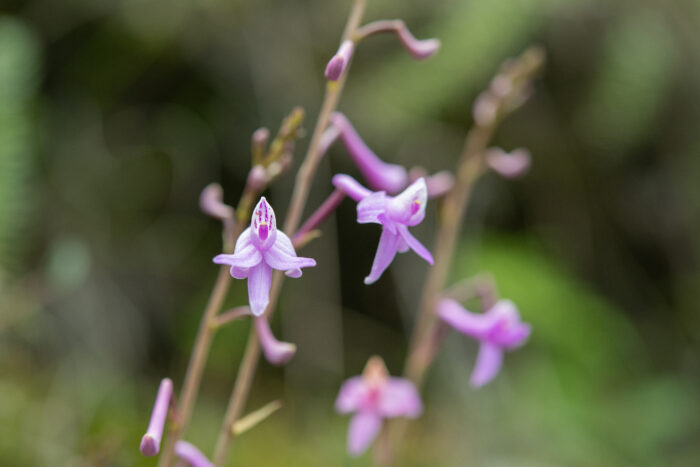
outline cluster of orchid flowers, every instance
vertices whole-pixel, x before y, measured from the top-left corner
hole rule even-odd
[[[248,316],[252,318],[265,358],[273,365],[283,365],[295,355],[296,345],[275,339],[268,321],[273,269],[283,271],[288,278],[302,277],[302,269],[317,266],[316,259],[297,256],[296,248],[305,244],[313,232],[347,197],[356,202],[357,222],[380,224],[381,232],[375,256],[364,282],[369,285],[377,281],[388,268],[397,254],[411,250],[428,263],[433,264],[433,254],[408,230],[424,221],[428,200],[441,197],[451,190],[455,178],[447,171],[428,176],[421,166],[408,170],[403,166],[384,162],[363,141],[343,113],[334,112],[320,140],[319,154],[323,155],[336,140],[342,141],[349,155],[366,182],[366,187],[348,174],[337,174],[332,177],[333,193],[291,238],[278,228],[274,210],[265,197],[260,197],[252,213],[250,224],[238,237],[232,253],[219,254],[213,258],[213,263],[229,266],[232,278],[247,280],[248,304],[228,312],[235,318]],[[349,426],[347,448],[350,455],[361,455],[375,439],[385,419],[397,417],[417,418],[424,410],[418,390],[409,379],[390,376],[382,359],[375,355],[368,360],[362,375],[353,377],[343,383],[334,406],[339,414],[354,413]],[[530,333],[530,326],[520,320],[516,306],[509,300],[499,300],[480,313],[471,312],[447,294],[435,304],[434,312],[444,323],[481,344],[470,380],[473,386],[480,387],[493,380],[501,367],[504,353],[523,345]],[[173,383],[166,377],[160,385],[148,429],[141,442],[141,452],[148,457],[159,453],[165,422],[174,399]],[[401,21],[378,21],[358,30],[358,37],[381,32],[394,32],[407,50],[417,59],[428,58],[440,48],[437,39],[416,40]],[[507,178],[517,177],[528,170],[530,162],[528,151],[519,149],[510,153],[492,147],[484,155],[485,162],[492,170]],[[343,42],[327,66],[325,74],[329,81],[341,79],[355,49],[356,41],[351,39]],[[209,187],[201,194],[202,211],[221,219],[232,218],[233,209],[223,203],[220,188]],[[179,439],[174,446],[174,453],[191,466],[202,467],[215,465],[192,444]],[[248,186],[264,187],[272,176],[257,164],[248,177]],[[485,104],[477,102],[474,119],[483,118]],[[266,140],[268,135],[256,134],[252,139]]]

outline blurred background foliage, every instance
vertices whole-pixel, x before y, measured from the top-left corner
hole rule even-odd
[[[412,61],[391,37],[379,37],[360,45],[341,107],[371,147],[386,160],[435,170],[453,167],[471,118],[471,104],[502,60],[537,42],[547,49],[550,61],[531,101],[503,124],[496,142],[506,148],[529,147],[534,159],[531,174],[514,183],[489,175],[479,182],[464,228],[454,280],[485,270],[495,277],[502,295],[515,300],[535,331],[527,347],[507,357],[505,371],[490,386],[476,392],[467,385],[477,345],[451,334],[430,376],[425,395],[428,411],[413,429],[399,465],[586,466],[693,466],[700,457],[700,341],[698,246],[700,235],[700,2],[696,0],[448,0],[440,2],[371,0],[366,19],[402,17],[418,37],[439,36],[444,48],[424,64]],[[239,197],[249,164],[249,136],[261,124],[274,129],[293,105],[304,105],[310,122],[315,118],[324,86],[322,70],[335,49],[350,5],[348,0],[262,1],[210,0],[2,0],[0,8],[0,464],[4,466],[50,465],[87,466],[155,465],[137,452],[160,377],[170,376],[180,385],[203,306],[216,273],[210,259],[221,250],[219,226],[198,212],[198,192],[210,181],[220,181],[231,204]],[[392,372],[400,372],[426,264],[402,254],[378,285],[363,286],[379,230],[354,224],[354,208],[347,202],[304,254],[319,259],[319,266],[285,287],[275,327],[280,335],[300,346],[296,358],[282,370],[261,363],[249,408],[281,396],[285,408],[237,442],[230,465],[367,465],[371,456],[349,461],[344,453],[347,420],[334,414],[331,405],[342,378],[358,373],[370,354],[383,354]],[[249,326],[236,323],[217,335],[188,439],[211,451]],[[318,204],[330,190],[329,175],[341,171],[357,174],[338,146],[323,163],[309,205]],[[284,215],[293,177],[287,174],[268,194],[280,217]],[[435,205],[416,235],[432,245]],[[245,302],[245,284],[235,283],[229,301],[232,306]]]

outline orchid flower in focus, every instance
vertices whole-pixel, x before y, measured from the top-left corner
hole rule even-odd
[[[276,228],[276,218],[272,208],[263,196],[254,209],[250,227],[243,231],[236,242],[233,254],[220,254],[213,259],[214,263],[231,265],[231,274],[234,278],[241,279],[247,278],[248,284],[249,301],[251,312],[256,316],[262,315],[269,303],[269,293],[271,285],[272,269],[283,270],[288,277],[299,278],[302,274],[301,268],[316,266],[316,261],[310,258],[298,257],[288,236]]]
[[[348,452],[354,456],[361,455],[373,441],[379,432],[383,419],[401,416],[411,418],[417,418],[422,412],[422,404],[419,394],[412,382],[403,378],[389,377],[385,364],[379,356],[373,356],[367,363],[362,375],[350,378],[342,385],[335,404],[336,411],[342,414],[355,413],[351,420],[348,435]]]
[[[364,279],[365,284],[375,283],[392,262],[397,252],[405,252],[411,249],[432,265],[433,258],[430,252],[408,231],[408,227],[418,225],[425,218],[425,210],[428,196],[425,178],[420,178],[395,197],[387,196],[384,191],[370,192],[351,177],[340,174],[333,177],[333,184],[357,201],[358,223],[377,223],[382,225],[382,232],[376,254],[369,275]]]
[[[442,299],[437,306],[437,313],[442,320],[463,334],[479,340],[480,346],[476,364],[471,376],[471,384],[476,387],[480,387],[491,381],[498,373],[502,365],[503,353],[508,350],[512,350],[524,344],[531,332],[531,326],[521,321],[518,311],[513,302],[509,300],[500,300],[484,314],[476,314],[468,311],[456,301],[451,299]]]

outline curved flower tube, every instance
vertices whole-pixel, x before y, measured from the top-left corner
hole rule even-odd
[[[491,381],[498,373],[502,365],[503,353],[508,350],[512,350],[523,345],[531,333],[531,326],[521,321],[518,311],[513,302],[509,300],[500,300],[484,314],[476,314],[468,311],[456,301],[451,299],[443,299],[437,304],[436,311],[442,320],[461,333],[480,341],[480,346],[476,364],[471,376],[471,384],[476,387],[480,387]]]
[[[207,458],[200,450],[190,443],[181,440],[176,442],[174,449],[175,454],[192,467],[214,467],[214,464],[207,459]]]
[[[370,357],[361,376],[357,376],[349,379],[343,383],[335,403],[335,409],[340,414],[355,413],[351,420],[348,435],[348,451],[350,455],[357,456],[363,453],[376,437],[385,418],[401,417],[416,418],[422,413],[422,404],[419,394],[412,382],[403,378],[390,377],[383,361],[379,356]]]
[[[277,229],[274,211],[263,196],[254,209],[250,225],[239,237],[236,243],[233,254],[220,254],[213,259],[213,263],[231,265],[231,275],[235,278],[248,280],[249,301],[251,312],[256,316],[262,315],[269,304],[269,292],[271,285],[272,269],[283,270],[288,277],[299,278],[302,274],[301,268],[316,266],[316,260],[297,256],[291,241],[287,235]]]
[[[331,124],[338,129],[341,138],[348,152],[370,187],[376,190],[383,190],[391,194],[397,193],[406,186],[408,179],[407,171],[403,166],[384,162],[365,144],[349,121],[342,113],[334,112],[330,118]]]
[[[278,341],[273,334],[270,328],[267,318],[263,316],[255,317],[254,318],[257,333],[260,340],[264,355],[269,362],[274,365],[283,365],[293,357],[296,352],[296,344]]]
[[[159,451],[164,427],[173,391],[173,382],[168,378],[164,378],[160,384],[147,431],[142,438],[140,445],[140,450],[142,454],[148,457],[157,455]]]

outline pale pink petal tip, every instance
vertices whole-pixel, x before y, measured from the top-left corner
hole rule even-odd
[[[214,466],[200,450],[190,443],[181,440],[176,443],[174,447],[174,451],[176,455],[188,463],[192,467],[212,467]]]
[[[149,434],[145,434],[142,438],[140,446],[140,450],[144,456],[151,457],[157,455],[159,451],[159,447],[156,443],[155,439]]]
[[[233,208],[223,203],[223,189],[218,183],[211,183],[204,188],[200,196],[200,209],[206,214],[212,217],[223,220],[232,218],[234,213]]]
[[[349,40],[345,40],[341,45],[337,53],[330,60],[325,70],[325,75],[328,80],[335,81],[341,77],[349,62],[354,50],[354,43]]]
[[[517,149],[508,153],[499,148],[490,148],[486,154],[486,162],[490,168],[505,178],[517,178],[527,173],[531,165],[531,154],[525,149]]]
[[[382,421],[381,417],[371,411],[366,412],[359,412],[351,419],[348,436],[348,451],[351,456],[358,456],[364,453],[377,436],[381,427]]]
[[[296,353],[296,344],[278,341],[274,336],[265,317],[256,317],[255,320],[256,331],[260,340],[264,355],[269,362],[274,365],[283,365],[289,361]]]

